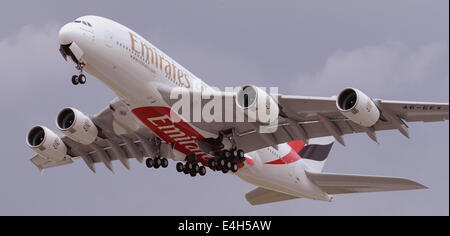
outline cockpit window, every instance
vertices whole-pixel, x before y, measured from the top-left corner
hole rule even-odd
[[[87,21],[75,20],[74,23],[81,23],[87,26],[92,27],[92,25],[88,22]]]

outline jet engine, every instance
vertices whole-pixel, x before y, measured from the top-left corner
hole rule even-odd
[[[337,98],[336,103],[339,110],[343,115],[352,121],[364,127],[370,127],[374,125],[378,121],[380,117],[380,112],[379,110],[370,97],[369,97],[358,89],[350,88],[346,88],[340,92]]]
[[[235,102],[238,108],[242,111],[252,120],[258,121],[259,123],[268,124],[272,123],[278,119],[279,111],[279,107],[277,103],[271,96],[261,89],[255,86],[251,85],[246,85],[241,88],[237,93]]]
[[[66,146],[59,136],[49,129],[43,126],[35,126],[28,132],[27,137],[27,145],[33,150],[40,155],[48,159],[55,161],[59,161],[63,160],[67,153],[67,148]]]
[[[56,122],[58,129],[62,131],[66,135],[70,138],[75,141],[83,144],[88,145],[94,142],[97,137],[98,133],[98,129],[93,122],[89,117],[78,110],[73,108],[65,108],[58,114]]]

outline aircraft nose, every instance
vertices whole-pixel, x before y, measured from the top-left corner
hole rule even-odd
[[[68,23],[61,28],[59,32],[59,40],[61,45],[67,45],[77,40],[78,35],[77,31],[78,29],[74,23]]]

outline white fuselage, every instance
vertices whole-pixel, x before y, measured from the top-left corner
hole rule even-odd
[[[70,22],[60,30],[60,43],[64,45],[75,43],[83,52],[79,60],[85,64],[84,70],[96,77],[114,91],[133,113],[141,124],[146,126],[162,139],[167,142],[176,143],[175,153],[180,161],[189,152],[202,155],[206,158],[208,154],[202,153],[198,147],[193,146],[196,139],[205,138],[215,138],[217,135],[185,123],[181,126],[175,126],[186,133],[188,137],[183,139],[175,139],[166,133],[162,127],[167,127],[175,124],[170,119],[170,107],[162,98],[157,88],[161,86],[172,87],[183,87],[188,89],[208,87],[205,83],[132,30],[118,23],[101,17],[91,16],[85,16],[76,20],[88,22],[91,26],[81,23]],[[280,144],[277,149],[270,147],[246,154],[247,160],[235,175],[252,184],[269,189],[299,197],[328,201],[330,197],[311,182],[305,174],[305,170],[314,171],[307,162],[294,155],[291,148],[288,144]],[[287,163],[275,163],[287,155],[293,155],[294,161]]]

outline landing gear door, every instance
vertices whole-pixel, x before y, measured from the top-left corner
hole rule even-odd
[[[82,56],[83,58],[84,53],[78,46],[74,41],[70,46],[69,48],[70,50],[78,61],[79,62],[83,61],[82,60]]]
[[[105,30],[104,39],[105,45],[110,48],[114,47],[113,46],[113,35],[111,31],[107,30]]]

